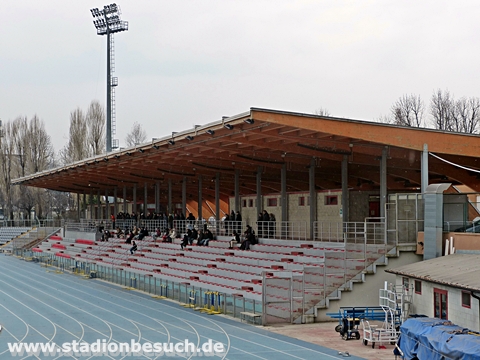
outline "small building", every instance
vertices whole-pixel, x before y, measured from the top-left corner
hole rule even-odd
[[[385,271],[396,275],[396,286],[402,285],[413,292],[410,314],[420,314],[432,317],[447,319],[460,326],[476,331],[480,331],[480,301],[480,252],[476,253],[458,253],[406,265]]]

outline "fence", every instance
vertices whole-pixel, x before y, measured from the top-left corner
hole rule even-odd
[[[63,272],[68,272],[88,278],[96,278],[111,282],[132,289],[140,290],[148,293],[159,299],[171,299],[200,311],[212,314],[224,314],[237,318],[241,318],[241,312],[248,312],[261,313],[262,309],[261,302],[253,299],[247,299],[234,294],[227,294],[209,289],[193,286],[184,282],[176,282],[156,277],[152,274],[140,274],[117,267],[101,265],[92,262],[75,260],[70,258],[58,257],[53,254],[38,253],[22,249],[16,249],[13,254],[28,261],[35,261],[46,267],[54,267]]]

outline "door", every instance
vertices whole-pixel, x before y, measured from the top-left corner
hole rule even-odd
[[[445,290],[438,289],[434,288],[434,317],[447,320],[448,318],[448,292]]]

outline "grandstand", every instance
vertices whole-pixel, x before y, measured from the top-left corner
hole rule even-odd
[[[341,291],[351,291],[355,282],[364,282],[366,275],[375,273],[376,265],[385,265],[390,248],[384,243],[299,241],[263,239],[249,251],[229,248],[229,237],[219,235],[207,246],[189,246],[184,252],[180,248],[181,239],[177,239],[172,243],[162,243],[149,236],[138,242],[138,249],[133,256],[129,253],[130,246],[124,239],[112,238],[105,242],[97,241],[94,234],[84,233],[83,239],[77,231],[63,236],[56,234],[49,237],[31,250],[27,256],[47,264],[51,264],[86,276],[100,278],[151,293],[155,296],[166,296],[202,309],[208,309],[259,322],[265,325],[280,322],[299,323],[312,322],[320,309],[328,309],[330,301],[341,298]]]

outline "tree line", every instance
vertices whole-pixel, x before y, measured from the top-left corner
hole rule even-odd
[[[410,127],[432,127],[439,130],[464,133],[475,134],[479,133],[480,115],[480,99],[477,97],[464,97],[457,99],[447,90],[438,90],[433,93],[427,106],[420,96],[412,94],[402,96],[392,105],[390,114],[379,118],[380,122]]]
[[[23,213],[24,219],[30,219],[33,208],[38,219],[49,218],[68,217],[69,212],[76,213],[76,200],[72,194],[20,185],[16,186],[11,186],[11,179],[22,177],[105,153],[105,111],[100,102],[93,100],[86,111],[78,108],[70,113],[69,135],[66,145],[55,154],[50,135],[46,131],[44,122],[36,114],[29,120],[25,116],[20,116],[13,120],[3,123],[0,139],[0,203],[5,219],[13,219],[15,213]],[[127,146],[132,146],[145,142],[147,136],[141,125],[135,122],[125,140]],[[88,199],[89,202],[97,199]]]

